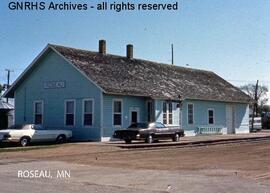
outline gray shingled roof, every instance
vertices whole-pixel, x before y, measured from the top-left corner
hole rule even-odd
[[[112,94],[140,96],[165,99],[178,99],[179,95],[187,99],[213,100],[217,101],[240,102],[250,102],[251,98],[247,95],[214,73],[209,71],[188,68],[164,64],[144,60],[134,59],[130,59],[125,57],[106,54],[105,55],[95,52],[71,48],[55,45],[49,45],[52,47],[78,68],[101,88],[102,88],[105,93]]]

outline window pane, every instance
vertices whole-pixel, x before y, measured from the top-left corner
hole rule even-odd
[[[209,124],[214,124],[214,120],[213,117],[209,117]]]
[[[209,113],[209,117],[213,117],[213,110],[209,110],[208,113]]]
[[[117,113],[121,113],[121,101],[114,101],[114,112]]]
[[[193,104],[188,104],[188,124],[193,124],[194,120],[193,119]]]
[[[121,116],[121,114],[114,114],[114,125],[122,125]]]
[[[74,112],[74,101],[67,101],[66,104],[66,113],[71,114],[75,113]]]
[[[166,102],[163,102],[163,113],[166,113],[167,111],[167,106]]]
[[[84,101],[84,112],[87,113],[92,113],[92,112],[93,108],[92,110],[93,106],[92,108],[93,105],[91,100],[87,100],[89,101]]]
[[[194,116],[190,115],[188,117],[188,122],[189,124],[193,124],[193,117]]]
[[[35,105],[35,114],[42,114],[42,103],[40,102],[36,102]]]
[[[172,102],[168,103],[169,109],[169,113],[172,113],[172,103],[170,103]]]
[[[169,124],[172,124],[172,114],[169,114]]]
[[[40,114],[36,114],[35,117],[35,124],[42,124],[42,115]]]
[[[163,124],[167,124],[167,114],[165,112],[163,115]]]
[[[84,125],[89,125],[87,126],[92,125],[92,114],[85,114],[84,117]]]
[[[74,114],[67,114],[66,117],[66,125],[70,126],[68,125],[74,125]]]

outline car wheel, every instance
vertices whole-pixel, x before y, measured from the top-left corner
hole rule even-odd
[[[20,145],[23,147],[27,146],[30,142],[30,141],[29,137],[22,137],[20,140]]]
[[[180,134],[176,133],[173,138],[174,143],[175,142],[178,142],[180,139],[179,135]]]
[[[125,139],[125,143],[127,144],[131,144],[132,140],[130,139]]]
[[[153,143],[153,136],[152,135],[148,135],[148,137],[146,139],[146,143]]]
[[[66,136],[64,135],[59,135],[56,140],[57,142],[57,143],[61,144],[66,142]]]

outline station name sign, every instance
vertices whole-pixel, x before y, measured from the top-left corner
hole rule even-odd
[[[64,81],[46,81],[45,83],[44,81],[43,88],[46,89],[56,89],[65,88],[66,84],[66,82]]]

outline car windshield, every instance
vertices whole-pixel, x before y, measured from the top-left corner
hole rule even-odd
[[[150,124],[146,123],[135,123],[131,124],[128,128],[148,128],[148,125]]]

